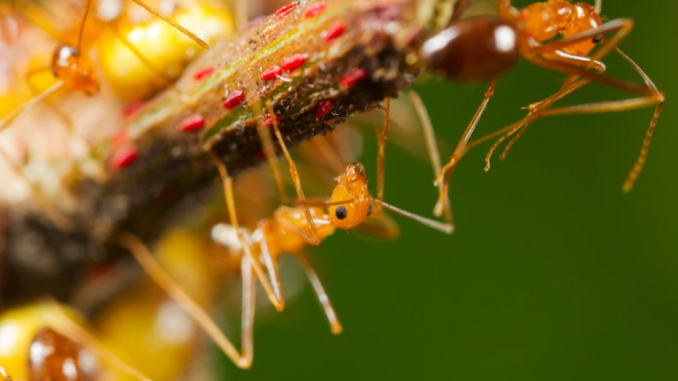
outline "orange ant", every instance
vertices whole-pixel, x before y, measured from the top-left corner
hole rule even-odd
[[[510,0],[500,0],[498,4],[498,16],[481,16],[459,21],[460,14],[471,1],[465,0],[457,4],[456,11],[448,27],[425,42],[421,55],[428,67],[447,78],[464,81],[490,80],[484,99],[468,126],[450,159],[437,176],[435,184],[440,186],[440,193],[435,211],[438,216],[444,204],[452,172],[458,161],[470,147],[492,137],[503,134],[491,148],[486,158],[485,171],[489,170],[489,160],[494,150],[503,140],[518,132],[505,148],[502,159],[531,123],[541,116],[623,111],[656,105],[655,111],[646,134],[640,154],[623,187],[625,192],[631,189],[645,162],[649,144],[664,101],[664,96],[644,72],[616,46],[630,33],[634,22],[629,19],[618,19],[603,23],[599,17],[602,0],[597,0],[594,6],[584,3],[573,4],[564,0],[550,0],[533,4],[521,9],[513,7]],[[529,113],[524,119],[475,142],[469,143],[470,138],[480,118],[493,94],[498,77],[513,67],[521,56],[533,63],[546,69],[570,74],[562,88],[550,97],[529,106]],[[609,101],[548,109],[553,103],[590,82],[595,82],[642,95],[638,98],[616,101]],[[606,68],[601,59],[613,49],[636,70],[647,85],[642,86],[608,77],[603,74]],[[604,39],[604,34],[615,32],[609,40]],[[591,54],[598,43],[602,43],[600,49]],[[563,38],[550,41],[558,36]]]
[[[58,81],[33,99],[15,110],[0,125],[0,132],[8,127],[13,120],[64,87],[89,97],[99,92],[101,84],[96,72],[95,65],[91,58],[83,52],[83,43],[85,27],[91,7],[92,0],[87,0],[84,13],[78,33],[76,45],[61,43],[54,50],[50,67],[31,71],[29,76],[45,70],[51,70]],[[208,44],[189,31],[172,20],[164,16],[140,0],[132,0],[138,5],[142,7],[152,14],[162,19],[206,49],[210,48]]]
[[[130,251],[148,274],[181,306],[196,320],[231,360],[238,366],[244,369],[251,367],[253,356],[253,330],[256,280],[258,278],[272,303],[279,311],[285,307],[278,265],[278,261],[282,253],[290,253],[296,256],[304,269],[319,300],[333,333],[338,334],[344,330],[318,276],[303,250],[304,246],[314,243],[314,235],[310,232],[315,229],[315,236],[321,241],[332,235],[337,228],[347,230],[359,227],[368,220],[377,222],[365,230],[382,237],[395,237],[399,234],[398,226],[381,210],[386,209],[448,234],[453,230],[451,221],[439,222],[402,210],[383,201],[383,190],[384,149],[379,150],[378,169],[382,179],[377,182],[377,198],[371,197],[367,184],[366,172],[362,164],[356,162],[349,165],[338,179],[330,198],[297,200],[303,207],[281,206],[273,213],[273,217],[259,221],[256,228],[251,232],[239,226],[234,203],[232,178],[228,174],[225,165],[214,156],[215,162],[222,178],[231,225],[219,224],[212,229],[212,236],[215,241],[229,249],[229,255],[239,261],[242,284],[242,348],[239,352],[208,315],[165,272],[140,240],[129,234],[119,235],[117,242]],[[389,113],[387,100],[385,109],[386,115],[380,145],[385,144]],[[423,120],[424,128],[432,133],[429,122]],[[433,139],[432,157],[437,148]],[[309,213],[313,219],[309,222],[304,213]],[[433,168],[439,170],[440,165],[434,161]]]
[[[97,359],[102,359],[129,375],[142,381],[150,380],[140,372],[123,361],[102,345],[73,318],[78,315],[73,311],[52,301],[36,303],[6,311],[0,317],[0,340],[3,344],[0,354],[0,358],[5,368],[0,367],[0,374],[7,380],[11,380],[9,374],[21,380],[87,380],[98,379],[100,371]]]
[[[0,132],[9,127],[13,121],[39,104],[44,101],[61,89],[66,88],[77,93],[90,97],[98,93],[101,87],[101,83],[97,75],[95,64],[91,58],[83,52],[83,41],[86,22],[91,8],[92,0],[87,0],[83,17],[80,24],[76,45],[60,43],[54,50],[50,67],[33,70],[28,73],[29,78],[38,73],[50,69],[57,81],[46,89],[27,102],[13,110],[4,120],[0,121]],[[44,206],[48,215],[57,225],[66,230],[70,229],[71,223],[63,216],[49,203],[40,186],[26,175],[18,162],[10,157],[8,153],[0,147],[0,155],[14,173],[28,184],[40,203]],[[204,48],[210,48],[207,44],[195,35],[172,20],[167,18],[140,0],[132,0],[137,4],[156,16],[167,22],[192,39]],[[66,116],[54,106],[54,111],[65,123],[67,131],[75,138],[88,147],[88,143],[76,133],[67,116]],[[131,44],[127,43],[134,53],[139,53]],[[141,60],[147,64],[148,60]],[[31,91],[35,91],[31,85]]]

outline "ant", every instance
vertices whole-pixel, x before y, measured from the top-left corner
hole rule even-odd
[[[101,82],[98,77],[95,64],[91,57],[85,53],[83,44],[85,27],[90,11],[92,0],[87,1],[75,44],[62,43],[56,46],[52,56],[50,67],[31,70],[28,74],[29,78],[38,73],[50,69],[57,81],[27,102],[14,109],[4,120],[0,121],[0,132],[9,127],[13,121],[42,102],[49,102],[48,98],[63,88],[65,88],[88,97],[96,95],[101,90]],[[20,164],[9,155],[4,149],[0,148],[0,155],[16,175],[28,184],[40,203],[44,205],[47,213],[57,225],[66,230],[70,229],[71,223],[63,216],[49,203],[40,186],[25,173]],[[137,4],[168,23],[192,39],[202,47],[208,49],[208,45],[195,35],[172,20],[164,16],[140,0],[132,0]],[[54,111],[65,123],[66,129],[71,136],[85,145],[90,150],[89,144],[76,133],[67,116],[53,106]],[[133,48],[131,44],[127,43],[128,47]],[[132,49],[135,54],[139,52]],[[33,86],[28,86],[34,91]]]
[[[0,340],[3,344],[3,349],[0,353],[0,360],[5,367],[0,367],[0,374],[7,380],[11,380],[9,374],[20,380],[89,380],[98,379],[101,372],[98,366],[98,359],[102,359],[134,378],[144,381],[150,381],[143,374],[123,361],[103,346],[77,322],[80,318],[74,311],[51,300],[31,304],[4,312],[0,317]]]
[[[196,320],[231,360],[240,368],[247,369],[251,367],[253,356],[253,329],[256,279],[260,281],[267,295],[278,311],[285,308],[278,263],[281,254],[290,253],[295,255],[304,269],[320,302],[333,334],[340,334],[343,329],[329,298],[312,265],[304,252],[304,247],[315,242],[311,230],[315,228],[315,236],[321,241],[332,235],[337,228],[347,230],[360,227],[369,219],[377,223],[367,227],[366,231],[384,238],[392,238],[400,234],[397,225],[382,211],[385,209],[447,234],[453,232],[451,221],[441,222],[429,219],[398,208],[383,201],[384,150],[381,148],[377,165],[381,180],[377,182],[377,197],[372,197],[368,189],[366,172],[362,164],[355,162],[348,165],[345,171],[339,178],[329,198],[297,200],[304,207],[281,206],[273,212],[273,216],[259,221],[251,231],[239,226],[234,203],[232,178],[228,174],[225,165],[215,156],[215,162],[221,175],[231,224],[216,224],[212,230],[212,238],[221,245],[229,249],[229,255],[239,261],[242,286],[242,348],[240,353],[213,321],[186,292],[181,289],[161,267],[143,243],[133,235],[125,233],[118,236],[117,243],[129,250],[144,269],[166,292]],[[388,129],[389,109],[387,100],[385,109],[386,113],[380,144],[384,144]],[[423,119],[424,128],[432,134],[430,123]],[[306,211],[312,216],[311,223],[305,218]],[[433,163],[434,170],[439,169],[439,163]],[[437,147],[433,139],[433,148],[437,154]]]
[[[489,161],[493,152],[501,142],[518,132],[505,148],[502,159],[531,123],[541,116],[623,111],[657,105],[638,158],[623,186],[623,191],[630,191],[643,167],[652,135],[664,102],[664,96],[639,66],[616,46],[631,32],[634,22],[630,19],[618,19],[603,23],[599,17],[603,0],[597,0],[594,6],[582,2],[574,4],[564,0],[550,0],[533,4],[521,9],[513,7],[510,0],[498,0],[498,15],[476,17],[463,20],[458,19],[471,0],[464,0],[456,3],[454,14],[447,28],[425,42],[420,55],[429,68],[446,78],[461,81],[490,80],[482,102],[463,134],[449,161],[438,175],[434,183],[439,186],[440,192],[434,214],[440,215],[454,167],[469,148],[490,138],[503,134],[491,148],[486,158],[485,171],[489,170]],[[569,74],[562,88],[551,96],[529,106],[529,113],[524,119],[477,141],[468,143],[476,126],[494,92],[497,79],[515,65],[521,56],[532,63],[547,69]],[[637,98],[618,101],[609,101],[556,108],[549,108],[553,103],[592,81],[642,95]],[[645,87],[603,75],[607,66],[600,60],[613,50],[629,63],[645,82]],[[603,37],[612,31],[614,35],[608,40]],[[591,54],[599,43],[601,48]]]

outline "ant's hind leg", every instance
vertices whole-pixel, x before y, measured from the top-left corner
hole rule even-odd
[[[387,138],[390,122],[390,98],[385,98],[384,109],[385,115],[382,130],[377,132],[378,150],[377,173],[377,199],[384,201],[384,190],[385,168],[385,151]]]
[[[235,230],[239,241],[245,251],[245,255],[250,258],[258,279],[261,283],[269,299],[277,310],[281,312],[284,308],[284,300],[278,298],[266,276],[265,272],[253,254],[250,246],[244,237],[240,229],[237,216],[237,211],[235,205],[232,179],[229,175],[226,167],[214,152],[209,151],[222,179],[224,191],[225,199],[231,224]]]
[[[442,170],[439,151],[436,140],[435,132],[426,108],[418,94],[411,90],[408,94],[414,106],[422,127],[433,171],[434,178],[436,178]],[[438,184],[439,198],[434,208],[434,215],[439,216],[443,214],[446,220],[453,226],[453,221],[449,196],[443,186],[443,182]],[[440,194],[444,195],[442,198]]]
[[[316,294],[322,306],[323,310],[330,325],[332,333],[336,335],[340,334],[344,330],[339,320],[327,294],[315,270],[306,256],[303,252],[298,252],[296,256],[303,267]]]
[[[463,134],[448,163],[443,167],[435,181],[436,186],[442,184],[440,191],[438,202],[436,208],[439,213],[441,206],[439,205],[444,205],[447,196],[451,174],[458,162],[465,153],[466,151],[466,147],[479,121],[490,100],[493,96],[496,85],[497,78],[492,78],[484,95],[484,98],[469,124]]]
[[[159,286],[187,313],[198,323],[209,336],[230,359],[238,366],[246,369],[249,365],[245,357],[241,355],[233,344],[221,331],[217,325],[205,311],[165,272],[146,247],[137,237],[126,233],[120,233],[116,239],[116,243],[125,248],[132,254],[145,271],[155,282]]]
[[[241,357],[239,366],[244,369],[250,369],[253,358],[253,329],[255,310],[256,284],[256,278],[253,273],[253,268],[249,257],[243,256],[241,265],[242,279],[242,300],[241,347]]]
[[[641,68],[629,57],[616,47],[615,51],[633,67],[643,79],[649,90],[654,93],[649,96],[635,98],[617,101],[610,101],[570,106],[545,110],[541,115],[545,116],[611,112],[617,112],[647,107],[655,105],[655,110],[643,142],[640,153],[633,167],[623,185],[623,189],[626,193],[631,190],[638,176],[642,170],[648,153],[650,142],[665,100],[663,93],[658,90],[656,86]]]

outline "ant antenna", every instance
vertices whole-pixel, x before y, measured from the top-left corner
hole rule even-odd
[[[191,32],[185,28],[178,24],[172,20],[162,15],[157,11],[152,8],[140,0],[132,0],[138,5],[146,10],[152,14],[160,18],[171,25],[190,38],[203,48],[208,49],[210,48],[208,44]],[[88,3],[92,1],[93,0],[88,0]]]

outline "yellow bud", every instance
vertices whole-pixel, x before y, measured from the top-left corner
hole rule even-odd
[[[126,99],[142,99],[167,86],[180,75],[189,62],[204,50],[188,37],[161,19],[155,19],[149,22],[120,28],[118,35],[125,38],[137,53],[113,33],[107,33],[99,43],[99,56],[102,69],[118,95]],[[172,19],[211,45],[218,38],[233,34],[234,26],[231,14],[225,10],[215,8],[207,4],[200,4],[187,9],[178,10]],[[136,53],[143,54],[144,60],[140,59]]]

